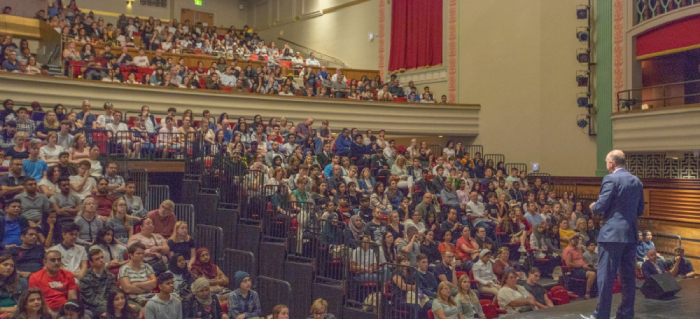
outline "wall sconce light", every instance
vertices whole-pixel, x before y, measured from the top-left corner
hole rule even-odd
[[[127,0],[125,1],[127,6],[127,7],[131,7],[134,0]]]

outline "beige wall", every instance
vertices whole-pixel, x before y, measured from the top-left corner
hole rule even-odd
[[[204,6],[198,6],[194,5],[194,0],[169,0],[169,5],[165,8],[141,5],[139,0],[133,1],[131,7],[127,7],[126,2],[119,0],[77,0],[78,8],[119,14],[124,13],[130,15],[135,15],[142,18],[152,16],[159,19],[169,19],[174,17],[180,20],[180,13],[182,8],[186,8],[202,12],[214,13],[214,21],[217,26],[229,26],[233,24],[238,28],[242,28],[246,23],[246,5],[243,10],[239,10],[239,4],[247,4],[247,1],[237,0],[204,0]],[[105,21],[116,23],[117,17],[109,16],[105,16]],[[170,5],[174,5],[173,9]]]
[[[250,25],[259,30],[259,36],[267,41],[275,41],[278,47],[283,47],[284,43],[277,38],[284,38],[341,60],[351,67],[358,69],[371,69],[376,70],[378,66],[378,43],[376,36],[378,29],[378,0],[361,1],[343,0],[257,0],[250,3],[248,20]],[[375,38],[371,43],[368,39],[369,33],[375,34]],[[347,5],[338,9],[339,5]]]
[[[532,1],[521,1],[509,0],[506,5],[501,1],[472,1],[460,3],[458,26],[459,60],[459,103],[480,103],[482,107],[479,137],[473,143],[483,145],[486,153],[505,154],[507,162],[540,162],[541,171],[554,175],[575,176],[593,176],[595,172],[596,145],[594,137],[587,136],[587,129],[583,130],[576,126],[577,117],[585,111],[576,106],[576,94],[583,91],[577,87],[575,79],[576,71],[584,68],[575,59],[576,48],[585,47],[575,39],[576,28],[586,22],[575,18],[577,2],[554,0]]]

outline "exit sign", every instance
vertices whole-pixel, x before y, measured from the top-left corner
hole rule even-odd
[[[194,4],[198,6],[202,6],[203,4],[203,0],[194,0]]]

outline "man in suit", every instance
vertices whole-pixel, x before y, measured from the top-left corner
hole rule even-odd
[[[643,214],[644,208],[643,186],[640,180],[625,169],[626,162],[624,153],[619,150],[613,150],[606,157],[606,165],[610,174],[603,178],[598,201],[591,204],[590,208],[593,213],[602,215],[606,224],[601,228],[598,240],[599,261],[597,275],[599,294],[596,311],[590,316],[581,315],[581,319],[606,319],[610,318],[613,282],[619,271],[622,285],[622,301],[614,318],[621,319],[630,319],[634,318],[635,286],[635,251],[637,239],[637,218]]]

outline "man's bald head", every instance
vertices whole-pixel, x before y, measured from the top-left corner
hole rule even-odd
[[[306,121],[306,124],[309,125],[313,123],[314,122],[314,118],[312,117],[308,117]]]
[[[624,168],[626,165],[626,161],[625,154],[620,150],[611,150],[606,157],[606,164],[607,168],[610,173],[614,172],[615,169],[620,168]]]

